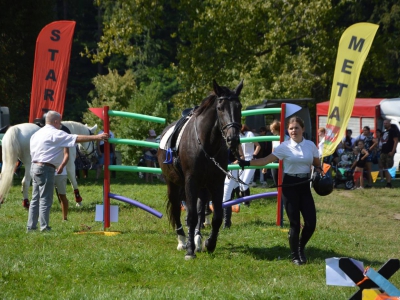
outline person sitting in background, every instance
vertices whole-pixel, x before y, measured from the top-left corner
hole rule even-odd
[[[344,147],[343,142],[340,142],[337,146],[333,154],[332,155],[332,164],[336,166],[337,166],[340,160],[341,155],[344,153]]]

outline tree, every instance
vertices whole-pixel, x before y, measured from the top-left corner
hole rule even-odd
[[[249,105],[258,102],[266,97],[300,97],[309,96],[311,89],[317,85],[325,85],[324,78],[326,71],[315,64],[316,60],[323,59],[330,55],[330,47],[317,56],[314,50],[324,45],[323,40],[326,36],[323,25],[327,22],[325,18],[331,7],[328,1],[250,1],[217,0],[203,1],[194,0],[180,1],[170,1],[166,0],[157,2],[120,0],[113,5],[108,1],[101,2],[105,9],[105,29],[99,46],[99,53],[91,57],[96,61],[101,61],[107,56],[114,54],[127,56],[127,62],[141,62],[151,63],[143,54],[152,54],[152,57],[160,58],[159,45],[167,45],[171,50],[165,58],[169,58],[172,71],[176,73],[183,92],[175,95],[173,99],[176,109],[175,116],[181,109],[198,104],[210,88],[212,79],[234,86],[241,78],[245,78],[245,92],[242,97],[244,103]],[[162,44],[159,34],[165,21],[174,21],[161,31],[167,41]],[[166,59],[159,59],[156,62],[165,64]],[[167,13],[159,14],[163,10],[167,8]],[[137,65],[132,64],[136,73]],[[177,46],[174,59],[174,46]]]
[[[0,0],[0,7],[0,106],[8,106],[10,110],[10,122],[13,124],[27,122],[29,118],[29,108],[33,69],[35,48],[35,42],[38,34],[45,25],[53,20],[54,14],[52,10],[53,4],[53,0],[45,0],[41,1],[42,8],[37,10],[38,2],[34,0],[26,0],[21,3],[20,1]]]
[[[167,116],[167,107],[166,102],[160,100],[163,94],[167,93],[168,86],[157,81],[149,85],[145,85],[138,89],[135,84],[134,76],[132,70],[127,70],[123,76],[120,76],[116,70],[109,70],[109,74],[97,76],[93,81],[95,88],[90,94],[91,100],[88,104],[90,107],[101,108],[108,105],[110,110],[134,112],[136,113],[166,118]],[[111,129],[116,137],[143,140],[147,137],[148,129],[155,129],[159,134],[166,125],[163,125],[132,119],[125,118],[111,117]],[[140,147],[135,147],[123,145],[118,145],[117,150],[121,152],[124,164],[137,164],[142,153]],[[99,118],[89,111],[84,114],[84,121],[91,126],[96,123],[99,124]]]
[[[365,0],[359,1],[342,1],[336,8],[339,12],[336,19],[336,24],[346,27],[359,22],[369,22],[379,25],[379,27],[367,59],[364,64],[359,83],[359,97],[400,97],[399,79],[400,77],[400,59],[398,50],[400,46],[400,5],[397,1],[383,0],[375,0],[371,1]]]

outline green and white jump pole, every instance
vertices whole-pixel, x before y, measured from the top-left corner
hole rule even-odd
[[[110,170],[119,171],[125,171],[161,173],[161,169],[130,166],[126,166],[110,165],[110,148],[108,147],[108,143],[132,145],[154,147],[158,147],[158,143],[152,143],[152,142],[113,138],[105,141],[104,154],[104,182],[103,191],[104,231],[110,227],[110,198],[125,202],[138,207],[160,218],[163,217],[161,213],[135,200],[115,194],[110,193]],[[164,124],[166,119],[157,117],[134,113],[109,110],[109,106],[105,106],[102,108],[89,108],[92,112],[103,120],[104,132],[109,133],[109,116],[125,117]]]

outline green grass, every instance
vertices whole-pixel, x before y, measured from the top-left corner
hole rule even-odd
[[[75,208],[71,187],[68,188],[70,203],[69,222],[62,222],[61,207],[56,200],[51,211],[52,233],[26,233],[27,212],[21,207],[20,179],[15,179],[13,188],[0,212],[0,239],[2,243],[0,263],[0,299],[347,299],[359,288],[327,286],[325,280],[325,259],[332,257],[351,257],[364,262],[364,265],[377,269],[390,258],[399,258],[399,221],[400,207],[398,194],[400,181],[394,180],[394,190],[383,189],[381,183],[375,183],[372,189],[348,191],[338,189],[326,197],[315,196],[318,222],[316,231],[307,248],[308,264],[304,266],[295,266],[288,260],[287,219],[285,215],[284,228],[276,227],[276,200],[272,198],[253,201],[249,209],[242,206],[239,214],[233,214],[231,230],[221,230],[216,250],[213,254],[199,253],[194,261],[184,261],[184,253],[176,250],[177,243],[174,231],[169,225],[165,212],[166,200],[166,186],[158,181],[153,185],[147,185],[133,173],[117,173],[117,179],[112,179],[111,192],[137,200],[163,213],[163,218],[159,219],[135,207],[113,200],[112,205],[119,205],[119,223],[111,223],[110,231],[121,231],[120,235],[110,236],[75,233],[84,230],[90,232],[103,230],[103,223],[94,221],[95,205],[102,203],[102,182],[95,182],[92,170],[88,179],[79,179],[81,195],[84,199],[82,208]],[[400,287],[399,271],[390,280],[395,286]],[[264,192],[262,188],[252,188],[252,194]],[[203,232],[206,237],[210,229],[206,228]]]

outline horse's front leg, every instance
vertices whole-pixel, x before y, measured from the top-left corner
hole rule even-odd
[[[187,217],[188,233],[187,252],[185,256],[185,260],[196,258],[195,249],[195,244],[194,240],[196,227],[199,221],[197,210],[197,205],[199,193],[199,189],[195,180],[189,176],[184,180],[186,181],[185,190],[186,199]]]
[[[206,219],[207,209],[207,207],[209,211],[210,194],[209,192],[206,188],[202,188],[201,190],[200,188],[197,204],[197,213],[198,219],[196,228],[195,233],[195,240],[196,252],[201,252],[205,248],[205,244],[202,237],[201,230],[204,227]]]
[[[202,197],[200,196],[197,201],[197,224],[195,230],[194,236],[195,250],[197,252],[201,252],[203,249],[203,247],[201,229],[203,225],[205,218],[205,201],[208,202],[208,200],[200,198]]]
[[[186,260],[192,259],[196,258],[195,249],[195,241],[194,243],[195,230],[197,223],[198,219],[197,218],[197,202],[195,197],[194,201],[191,199],[187,199],[186,205],[187,209],[187,220],[188,228],[187,251],[185,257]]]
[[[205,242],[205,246],[208,252],[212,252],[215,250],[217,242],[218,234],[223,220],[222,199],[223,190],[219,191],[211,196],[213,203],[213,208],[212,229],[209,237]]]
[[[186,249],[187,245],[186,236],[181,222],[180,217],[176,219],[176,230],[178,242],[177,250],[180,251]]]

